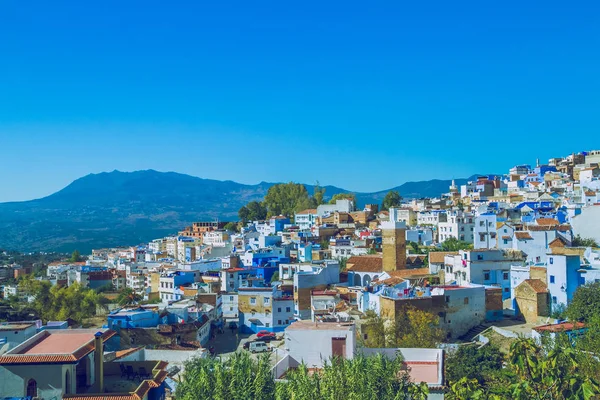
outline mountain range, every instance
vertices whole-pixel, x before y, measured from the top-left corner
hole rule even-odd
[[[0,248],[21,251],[62,251],[69,252],[75,249],[85,253],[94,248],[137,244],[175,233],[193,222],[218,219],[222,221],[237,220],[237,212],[241,206],[252,200],[262,200],[269,188],[275,184],[264,182],[254,185],[241,184],[236,182],[205,179],[179,173],[145,170],[132,172],[115,171],[88,175],[78,179],[58,192],[43,198],[29,201],[0,203]],[[387,190],[371,193],[356,193],[358,208],[370,203],[380,204],[388,190],[396,190],[405,198],[435,197],[447,191],[452,180],[432,180],[417,182],[409,182]],[[335,194],[350,191],[334,186],[325,186],[325,197],[329,198]],[[456,179],[456,184],[460,185],[473,178]],[[309,193],[313,192],[313,185],[305,185]]]

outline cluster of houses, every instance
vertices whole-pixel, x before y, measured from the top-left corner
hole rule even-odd
[[[600,280],[600,250],[578,246],[578,236],[599,241],[600,205],[600,150],[549,160],[548,165],[517,165],[504,176],[484,176],[460,186],[452,183],[448,192],[435,199],[414,199],[384,211],[372,203],[359,209],[352,199],[342,199],[288,216],[273,216],[264,221],[254,221],[229,232],[221,222],[198,222],[176,234],[140,246],[94,250],[87,261],[80,263],[55,263],[48,266],[46,279],[57,285],[80,285],[109,292],[128,290],[143,303],[114,306],[101,333],[83,332],[68,346],[72,336],[36,325],[27,339],[15,336],[11,347],[7,343],[0,358],[0,373],[11,379],[16,373],[23,397],[37,391],[55,372],[30,377],[36,383],[31,385],[21,367],[35,358],[55,345],[65,361],[59,368],[63,384],[45,386],[61,389],[63,398],[82,397],[84,390],[103,393],[102,371],[118,371],[112,363],[121,360],[147,364],[146,371],[151,371],[143,390],[147,399],[164,393],[167,374],[152,351],[136,344],[133,337],[128,350],[107,351],[102,341],[139,329],[169,332],[179,339],[179,332],[192,332],[199,349],[209,346],[212,335],[230,327],[246,333],[282,332],[285,340],[272,373],[278,378],[303,361],[318,367],[328,356],[352,357],[360,351],[370,354],[389,350],[358,348],[356,344],[370,334],[364,317],[369,311],[392,321],[402,317],[409,306],[435,314],[449,341],[468,338],[482,324],[518,316],[538,326],[569,304],[577,287]],[[406,364],[411,366],[414,381],[425,380],[432,389],[443,386],[443,350],[400,349]],[[461,245],[458,251],[443,251],[446,241]],[[17,287],[3,290],[18,296]],[[545,326],[536,332],[553,330]]]

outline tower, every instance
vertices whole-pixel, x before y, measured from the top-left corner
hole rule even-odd
[[[406,269],[406,241],[405,234],[406,226],[404,222],[397,222],[397,210],[391,207],[390,212],[390,220],[381,222],[382,234],[383,270],[387,272]]]

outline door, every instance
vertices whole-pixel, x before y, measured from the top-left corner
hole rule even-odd
[[[343,338],[332,338],[332,355],[333,357],[337,357],[346,358],[346,339],[345,337]]]

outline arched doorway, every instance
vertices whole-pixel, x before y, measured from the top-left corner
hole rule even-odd
[[[354,273],[353,278],[353,285],[356,286],[361,286],[361,278],[359,274]]]
[[[363,278],[363,286],[369,286],[370,282],[371,282],[371,278],[370,275],[366,274],[365,274]]]
[[[71,391],[71,381],[70,372],[67,370],[65,374],[65,379],[64,394],[69,394]]]
[[[33,397],[37,397],[37,383],[34,379],[30,379],[27,384],[26,395],[26,396]]]

